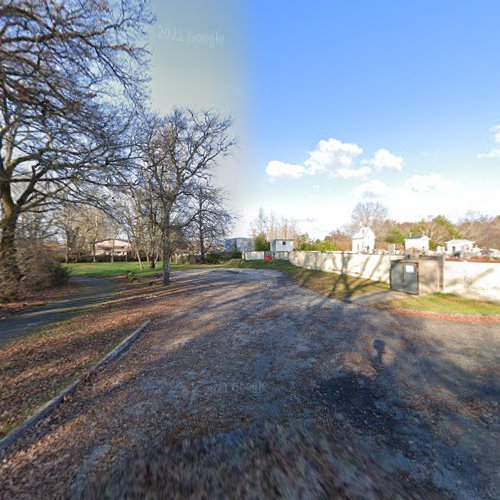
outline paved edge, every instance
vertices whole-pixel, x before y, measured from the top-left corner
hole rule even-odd
[[[36,426],[40,421],[46,417],[57,408],[60,404],[64,402],[67,397],[74,393],[78,386],[97,370],[111,361],[117,358],[124,353],[150,323],[152,320],[148,320],[127,337],[110,352],[96,364],[89,369],[82,377],[74,382],[51,400],[41,407],[35,414],[28,418],[25,422],[5,436],[4,438],[0,439],[0,450],[4,449],[14,442],[29,430]]]

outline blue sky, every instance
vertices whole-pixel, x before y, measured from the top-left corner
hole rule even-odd
[[[232,2],[228,0],[167,2],[154,2],[157,20],[150,37],[153,53],[152,90],[154,107],[166,112],[174,105],[214,107],[235,117],[240,146],[230,161],[221,166],[217,181],[228,190],[241,220],[234,232],[244,235],[260,207],[297,220],[304,231],[318,237],[349,221],[351,210],[358,201],[379,201],[387,205],[394,220],[411,220],[441,212],[455,220],[470,210],[499,214],[500,156],[500,75],[500,2],[496,1],[336,1],[309,2],[261,1]]]

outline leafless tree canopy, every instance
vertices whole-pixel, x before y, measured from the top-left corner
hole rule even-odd
[[[188,109],[177,109],[165,117],[151,117],[146,120],[141,135],[141,159],[138,176],[138,184],[148,191],[160,208],[152,214],[152,223],[159,228],[162,238],[162,251],[164,263],[164,284],[170,283],[170,259],[178,237],[195,221],[198,213],[198,205],[196,198],[200,186],[208,183],[219,160],[229,154],[236,141],[230,134],[231,119],[221,117],[213,111],[195,112]]]
[[[207,252],[214,250],[221,245],[223,239],[227,234],[233,223],[234,219],[227,209],[225,195],[221,189],[208,185],[199,185],[194,192],[196,208],[195,220],[190,232],[192,241],[196,242],[195,247],[196,251],[200,253],[202,262],[205,262],[205,256]]]
[[[300,236],[300,230],[297,221],[292,218],[281,217],[277,215],[272,211],[268,213],[261,207],[259,210],[258,216],[251,222],[251,228],[252,236],[255,237],[260,234],[264,234],[268,242],[270,242],[275,239],[284,238],[295,239],[298,243]]]
[[[2,237],[0,242],[1,278],[6,292],[15,295],[20,276],[16,263],[14,242],[17,222],[20,214],[32,210],[46,210],[63,191],[66,198],[78,198],[89,184],[109,184],[116,172],[123,171],[129,153],[127,127],[131,116],[123,107],[124,98],[139,99],[142,70],[138,71],[146,53],[137,42],[144,26],[149,20],[148,10],[143,0],[4,0],[0,5],[0,193],[1,211],[0,226]]]

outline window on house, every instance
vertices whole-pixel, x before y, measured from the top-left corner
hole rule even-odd
[[[282,245],[286,245],[286,241],[284,241],[283,240]]]

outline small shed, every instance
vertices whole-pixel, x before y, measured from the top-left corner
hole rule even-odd
[[[444,262],[442,256],[428,256],[415,259],[400,259],[391,261],[390,281],[391,285],[391,289],[404,292],[418,295],[422,295],[434,293],[441,291],[443,287]]]
[[[415,249],[423,253],[427,253],[429,250],[429,246],[430,238],[426,235],[418,237],[409,237],[405,239],[405,250],[410,250]]]
[[[371,228],[367,227],[362,227],[352,238],[352,251],[355,252],[371,253],[374,251],[375,243],[375,235]]]
[[[274,252],[289,252],[293,251],[294,241],[293,239],[274,239],[271,243],[271,251]]]
[[[464,255],[464,253],[473,251],[474,245],[474,241],[466,239],[453,239],[446,242],[446,253],[451,255],[460,257]]]

